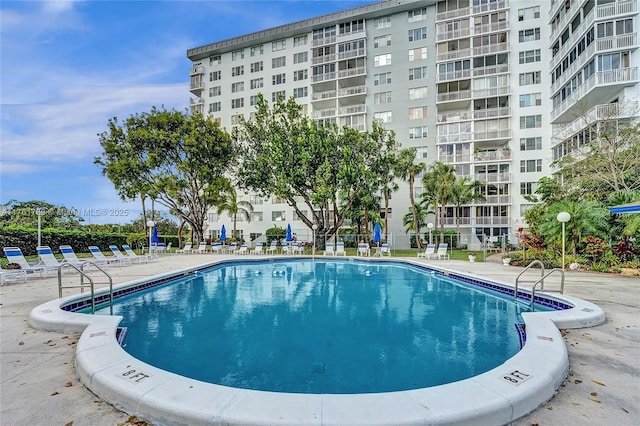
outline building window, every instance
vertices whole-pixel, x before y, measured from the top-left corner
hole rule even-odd
[[[263,78],[259,78],[255,79],[252,79],[250,82],[250,87],[251,89],[255,89],[262,88],[264,84],[263,82]]]
[[[284,40],[279,40],[272,42],[272,51],[274,52],[286,49],[286,39],[282,39]]]
[[[427,117],[427,108],[428,107],[424,106],[423,107],[419,107],[409,108],[409,120],[423,119]]]
[[[422,27],[420,28],[412,29],[408,30],[408,40],[409,42],[426,39],[427,37],[427,29],[426,27]]]
[[[339,24],[339,29],[338,31],[340,35],[347,35],[353,33],[360,32],[364,30],[364,19],[356,20]]]
[[[261,211],[255,211],[251,212],[251,221],[254,222],[262,222],[263,220],[264,213]],[[262,234],[258,234],[259,237]],[[254,239],[256,238],[251,238]]]
[[[273,58],[272,61],[272,68],[277,68],[286,66],[286,56],[280,56],[282,57]]]
[[[422,59],[426,59],[427,57],[427,48],[425,47],[421,47],[423,48],[418,48],[409,50],[409,61],[419,60]]]
[[[215,102],[210,104],[209,105],[209,111],[210,113],[219,112],[221,111],[221,102]]]
[[[284,90],[282,91],[278,91],[272,92],[272,102],[278,102],[279,100],[283,100],[286,98],[286,94]]]
[[[428,147],[426,146],[419,146],[421,147],[416,147],[416,158],[419,159],[426,159],[428,156]]]
[[[531,137],[529,138],[521,138],[520,141],[520,150],[523,151],[541,150],[542,148],[542,138],[540,137]]]
[[[374,104],[383,104],[390,103],[391,101],[391,97],[392,93],[393,92],[390,91],[386,92],[374,93]]]
[[[251,204],[255,206],[256,205],[261,205],[263,204],[263,200],[260,196],[256,195],[250,195],[249,198],[250,205]]]
[[[541,72],[539,71],[535,71],[533,72],[521,73],[519,76],[519,80],[520,86],[530,85],[535,84],[540,84],[541,82]]]
[[[380,112],[374,113],[374,117],[373,118],[381,123],[388,123],[392,121],[392,112],[390,111],[383,111],[385,112]]]
[[[231,118],[231,124],[234,125],[240,125],[244,117],[242,114],[238,114],[236,115],[232,115]]]
[[[222,60],[221,59],[221,55],[215,55],[209,58],[209,65],[221,64]]]
[[[541,159],[537,159],[535,160],[521,160],[520,163],[520,173],[541,172],[542,170],[542,161]]]
[[[250,97],[250,106],[254,106],[258,103],[259,97],[259,95],[253,95],[251,96]]]
[[[293,90],[293,94],[294,98],[298,98],[307,97],[308,95],[308,88],[306,87],[302,87],[298,88],[294,88]]]
[[[527,42],[531,41],[540,40],[540,28],[533,28],[535,29],[531,29],[521,30],[519,32],[519,42]]]
[[[542,116],[540,115],[532,115],[530,116],[521,116],[520,119],[520,129],[523,129],[538,128],[542,127]]]
[[[428,134],[428,131],[427,126],[420,126],[418,127],[410,127],[409,130],[409,139],[427,138]]]
[[[391,55],[389,52],[388,54],[378,55],[374,57],[374,66],[377,67],[381,66],[390,65],[391,63]]]
[[[523,195],[530,195],[534,194],[537,189],[538,185],[538,182],[521,182],[520,185],[520,194]]]
[[[293,62],[294,64],[303,63],[308,61],[308,52],[300,52],[293,55]]]
[[[412,88],[409,89],[409,99],[412,100],[426,98],[427,96],[427,88],[425,85],[424,87]]]
[[[376,29],[380,29],[387,28],[391,27],[391,17],[387,16],[388,17],[376,18],[374,21],[374,28]]]
[[[294,71],[293,75],[294,79],[294,81],[306,80],[308,77],[308,71],[307,69],[303,69],[303,70]]]
[[[307,210],[301,210],[301,215],[300,215],[295,211],[293,211],[293,221],[301,221],[302,219],[302,217],[304,217],[308,216],[308,214]]]
[[[250,66],[250,70],[253,74],[253,72],[258,72],[263,70],[263,61],[259,61],[259,62],[252,63]]]
[[[220,96],[221,94],[221,86],[214,86],[216,87],[211,87],[209,90],[209,96],[211,97]]]
[[[284,84],[286,81],[286,74],[284,73],[280,73],[282,74],[277,74],[272,76],[272,85]]]
[[[240,50],[234,51],[232,53],[232,61],[234,61],[244,59],[244,49]]]
[[[382,47],[391,45],[391,35],[389,34],[388,34],[380,36],[374,37],[374,48]]]
[[[308,40],[308,35],[304,34],[306,35],[297,36],[293,38],[293,45],[294,47],[303,46],[307,44]]]
[[[527,63],[540,62],[541,60],[541,52],[540,48],[535,50],[525,51],[519,52],[519,63],[522,64]]]
[[[232,93],[234,93],[239,92],[244,90],[244,82],[236,82],[238,83],[233,83],[231,89],[232,87]]]
[[[519,96],[519,103],[520,107],[524,107],[539,106],[541,105],[542,101],[541,93],[533,93],[529,94],[524,94]]]
[[[216,81],[220,79],[221,79],[221,72],[219,69],[218,71],[210,72],[209,76],[209,80],[212,81]]]
[[[286,219],[286,212],[284,211],[272,211],[272,221],[285,221]]]
[[[391,72],[387,72],[387,73],[374,74],[374,85],[376,86],[378,85],[391,84],[391,77],[392,73]]]
[[[244,107],[244,98],[235,98],[237,99],[232,99],[232,105],[231,103],[232,109]]]
[[[208,213],[208,222],[213,223],[218,222],[219,220],[218,214],[216,213]]]
[[[425,7],[426,8],[421,8],[408,11],[408,22],[414,22],[427,19],[427,8]]]
[[[427,66],[422,66],[424,67],[410,68],[409,71],[409,81],[414,80],[426,78],[427,74]]]
[[[232,76],[237,76],[244,75],[244,66],[238,66],[232,68]]]
[[[527,20],[540,18],[540,7],[538,6],[532,6],[534,7],[523,8],[518,10],[518,21],[523,21]]]
[[[252,57],[257,55],[260,54],[260,55],[264,53],[264,49],[263,45],[259,45],[261,46],[255,46],[250,48],[250,56]]]

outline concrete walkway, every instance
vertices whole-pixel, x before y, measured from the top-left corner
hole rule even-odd
[[[640,410],[640,279],[614,275],[567,271],[564,293],[597,303],[607,313],[607,321],[602,325],[587,329],[566,330],[565,337],[569,352],[571,371],[569,377],[552,400],[529,415],[511,424],[518,425],[636,425]],[[35,330],[28,325],[29,312],[36,306],[58,297],[57,278],[30,278],[27,283],[7,284],[0,287],[0,381],[0,426],[39,425],[108,426],[145,424],[101,401],[80,383],[73,368],[75,345],[79,336]],[[209,255],[166,255],[153,264],[109,268],[116,284],[147,276],[204,263],[222,257]],[[441,266],[512,283],[522,268],[504,266],[495,262],[475,263],[456,261],[426,261]],[[557,288],[556,278],[552,278],[546,288]],[[74,279],[69,274],[64,280]]]

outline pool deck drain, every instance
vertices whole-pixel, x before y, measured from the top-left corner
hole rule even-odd
[[[640,339],[638,325],[640,280],[610,275],[568,272],[566,293],[592,301],[604,308],[609,319],[606,323],[590,329],[570,330],[564,339],[568,344],[573,371],[557,396],[545,406],[512,424],[544,423],[549,424],[633,424],[632,420],[638,417],[639,377],[637,364]],[[94,402],[98,399],[79,384],[72,367],[75,335],[68,335],[32,330],[26,323],[28,312],[38,304],[56,297],[57,291],[55,279],[32,279],[26,284],[9,284],[0,288],[2,299],[2,391],[2,425],[21,424],[40,425],[73,421],[75,425],[113,425],[126,422],[128,416],[103,403]],[[211,256],[167,256],[158,263],[120,268],[111,268],[118,283],[220,258]],[[462,271],[473,268],[472,273],[511,282],[521,269],[492,264],[445,261],[432,264]],[[128,374],[139,374],[134,380],[139,379],[149,372],[142,371]],[[521,377],[531,372],[509,371]],[[546,338],[563,337],[542,335],[539,341],[544,342]],[[23,401],[29,401],[27,410]]]

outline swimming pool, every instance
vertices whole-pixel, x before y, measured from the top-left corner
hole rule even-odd
[[[417,266],[388,262],[381,264],[342,259],[314,260],[296,259],[282,263],[250,261],[212,267],[163,285],[117,299],[112,314],[124,316],[120,326],[127,328],[125,350],[136,358],[162,369],[202,381],[240,388],[278,392],[346,394],[397,391],[435,386],[472,377],[500,365],[521,348],[516,325],[522,321],[519,314],[524,306],[503,295],[460,282]],[[109,307],[96,312],[109,315]],[[538,304],[537,310],[550,310]]]
[[[49,302],[34,309],[30,316],[30,323],[37,328],[66,332],[83,332],[76,352],[76,370],[82,382],[97,395],[128,413],[137,415],[157,424],[382,424],[505,424],[533,410],[552,397],[568,373],[567,351],[558,328],[573,328],[594,325],[604,321],[604,313],[596,305],[568,296],[535,293],[543,304],[572,308],[566,310],[522,314],[526,329],[527,342],[520,352],[495,368],[471,378],[439,386],[396,392],[338,395],[264,392],[210,384],[169,373],[141,361],[122,350],[115,338],[120,317],[82,315],[71,312],[87,305],[86,296],[73,296]],[[120,296],[158,285],[178,277],[196,274],[201,268],[190,268],[118,286],[116,293]],[[492,281],[446,269],[428,266],[434,273],[457,278],[476,286],[513,294],[511,284]],[[419,262],[406,261],[410,264],[425,266]],[[369,262],[374,265],[386,260]],[[235,260],[223,260],[231,265]]]

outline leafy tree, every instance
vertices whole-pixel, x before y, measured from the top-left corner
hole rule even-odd
[[[143,232],[147,227],[145,219],[146,218],[153,220],[158,230],[158,233],[162,235],[176,235],[178,232],[178,225],[165,211],[156,211],[154,212],[148,212],[145,214],[141,214],[130,223],[135,231],[136,232]]]
[[[457,180],[454,167],[448,164],[440,162],[435,162],[429,168],[423,177],[422,182],[423,182],[424,194],[429,194],[432,198],[429,202],[437,210],[439,209],[440,218],[439,222],[440,228],[440,239],[444,242],[444,232],[446,205],[450,203],[454,198],[454,188]]]
[[[3,212],[0,216],[0,226],[4,227],[11,226],[21,226],[31,228],[37,228],[38,222],[38,211],[40,214],[40,223],[41,229],[52,228],[63,230],[78,229],[81,225],[82,218],[78,217],[77,209],[72,208],[68,208],[62,205],[56,205],[43,201],[36,200],[23,202],[16,200],[11,200],[3,205]]]
[[[102,173],[110,179],[123,200],[146,196],[166,207],[174,214],[191,226],[197,240],[202,240],[207,211],[219,198],[220,192],[228,188],[229,183],[225,175],[234,156],[230,136],[220,128],[218,124],[198,114],[190,115],[175,111],[159,110],[154,107],[150,112],[132,115],[123,124],[115,117],[108,121],[108,130],[98,135],[103,151],[101,156],[95,158],[94,163],[101,167]]]
[[[413,224],[414,225],[410,228],[419,236],[422,226],[426,224],[421,222],[418,206],[415,199],[414,192],[415,194],[414,187],[416,176],[426,169],[425,163],[420,162],[416,162],[416,158],[417,152],[416,148],[404,148],[398,154],[394,169],[395,176],[403,180],[408,181],[409,185],[409,195],[410,199]],[[421,247],[421,243],[420,238],[416,238],[416,243],[419,250]]]
[[[251,213],[254,211],[253,206],[250,202],[238,199],[237,191],[232,187],[223,193],[222,198],[216,203],[218,216],[224,212],[227,212],[233,221],[233,226],[232,235],[237,239],[237,218],[239,214],[246,222],[250,222],[251,218]]]
[[[263,96],[259,95],[255,115],[249,120],[243,120],[233,135],[237,151],[241,158],[236,178],[240,187],[266,197],[274,195],[283,199],[292,207],[308,228],[317,223],[318,232],[332,236],[344,222],[360,192],[379,192],[380,179],[376,162],[383,142],[389,141],[390,135],[383,139],[374,134],[345,127],[341,129],[334,125],[320,126],[307,116],[293,98],[288,101],[280,100],[270,107]]]

